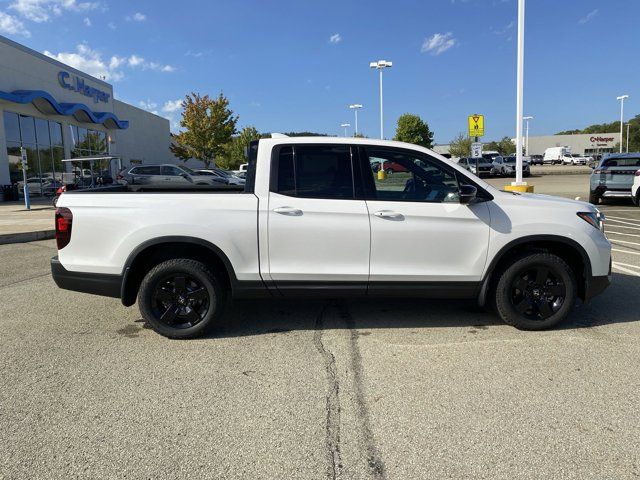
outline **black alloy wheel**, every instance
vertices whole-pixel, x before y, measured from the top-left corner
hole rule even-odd
[[[176,258],[161,262],[148,271],[143,279],[138,292],[138,303],[142,316],[156,332],[169,338],[181,339],[194,338],[202,335],[211,329],[222,315],[225,308],[228,291],[221,273],[211,270],[207,264],[191,258]]]
[[[511,305],[517,312],[530,320],[545,320],[560,310],[566,298],[566,287],[561,277],[546,265],[540,265],[525,268],[515,275],[511,283]]]
[[[164,324],[170,327],[182,329],[193,327],[205,318],[211,303],[208,291],[198,279],[184,274],[172,274],[158,281],[155,287],[152,302],[153,314]]]
[[[495,305],[497,312],[504,322],[521,330],[541,330],[550,328],[562,321],[568,316],[574,306],[577,294],[576,275],[570,266],[561,258],[557,255],[545,252],[533,252],[515,259],[500,273],[494,292]]]

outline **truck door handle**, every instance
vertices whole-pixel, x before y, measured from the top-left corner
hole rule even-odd
[[[404,216],[400,213],[393,211],[387,210],[384,210],[380,211],[374,212],[374,215],[380,218],[384,218],[393,219],[399,220],[404,218]]]
[[[303,214],[302,210],[292,207],[285,206],[283,207],[278,207],[273,209],[274,212],[277,213],[285,215],[294,216],[299,216]]]

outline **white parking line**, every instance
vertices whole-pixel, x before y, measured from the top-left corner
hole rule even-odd
[[[640,237],[640,234],[636,234],[626,233],[620,232],[608,231],[606,232],[609,236],[609,234],[618,235],[631,236],[636,237]]]
[[[632,212],[639,212],[640,210],[631,209],[631,208],[629,209],[604,209],[601,211],[606,212],[625,212],[627,213]]]
[[[640,219],[636,219],[632,218],[622,217],[606,216],[607,219],[622,220],[630,221],[636,223],[640,223]]]
[[[622,253],[636,255],[640,255],[640,252],[628,251],[629,250],[612,249],[613,252],[617,252]]]
[[[631,275],[640,277],[640,273],[634,271],[621,266],[615,262],[613,262],[612,266],[614,267],[613,268],[623,272]]]
[[[610,239],[610,242],[615,243],[621,243],[633,245],[640,246],[640,243],[634,242],[623,241],[623,240]]]
[[[612,262],[615,264],[627,267],[638,269],[640,269],[640,265],[626,264],[627,263],[617,262]]]
[[[607,222],[614,222],[625,223],[625,225],[613,224],[612,226],[619,228],[623,228],[635,230],[640,230],[640,227],[636,226],[627,226],[626,222],[621,222],[616,220],[612,220]]]

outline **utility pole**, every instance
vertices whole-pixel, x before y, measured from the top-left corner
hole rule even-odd
[[[354,110],[355,116],[355,129],[354,136],[358,136],[358,110],[364,106],[360,104],[351,104],[353,105],[349,105],[349,108]]]
[[[619,153],[622,153],[623,135],[623,120],[624,104],[624,100],[630,97],[628,96],[630,95],[622,95],[615,98],[620,101],[621,108],[620,119],[620,142]]]

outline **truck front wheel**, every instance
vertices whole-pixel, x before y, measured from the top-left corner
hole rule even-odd
[[[576,298],[576,282],[574,273],[567,263],[558,256],[546,253],[535,253],[520,258],[507,268],[500,277],[496,289],[496,309],[504,322],[522,330],[542,330],[550,328],[564,320],[572,309]]]
[[[190,259],[181,258],[167,260],[153,267],[142,280],[138,295],[138,301],[141,314],[157,333],[169,338],[184,339],[199,337],[208,331],[222,314],[226,298],[226,293],[219,279],[204,263]]]

